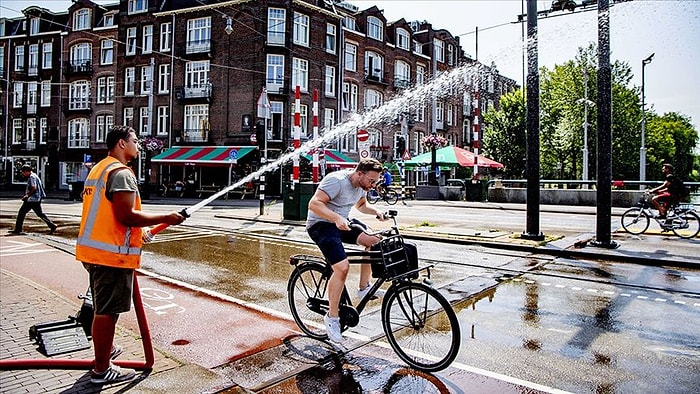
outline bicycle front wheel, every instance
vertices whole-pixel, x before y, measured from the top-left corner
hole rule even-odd
[[[328,270],[317,264],[300,264],[295,268],[290,277],[287,287],[289,306],[294,320],[302,331],[311,337],[322,340],[327,338],[323,317],[327,313],[328,307],[328,303],[327,284],[330,277]]]
[[[650,222],[650,218],[642,209],[638,208],[631,208],[624,212],[621,218],[621,224],[624,229],[629,233],[637,235],[644,233],[648,229]]]
[[[677,218],[673,218],[673,225],[672,229],[675,234],[680,237],[686,239],[693,238],[697,236],[700,231],[700,219],[696,213],[692,211],[685,211],[687,212],[680,213]]]
[[[392,205],[396,204],[398,200],[398,194],[396,191],[392,190],[387,190],[385,197],[385,202],[386,200],[387,204]]]
[[[380,198],[379,194],[378,193],[375,189],[370,189],[366,194],[366,200],[371,204],[375,204]]]
[[[412,282],[405,282],[394,287],[386,294],[382,307],[382,317],[383,327],[389,343],[398,356],[411,367],[428,372],[439,371],[446,368],[457,357],[461,339],[459,324],[455,313],[449,302],[435,289],[422,283]]]

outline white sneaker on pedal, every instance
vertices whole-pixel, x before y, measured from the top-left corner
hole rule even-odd
[[[341,329],[339,317],[332,318],[327,313],[324,317],[324,321],[326,328],[327,334],[330,341],[338,344],[342,344],[343,338],[341,333]]]
[[[369,292],[372,286],[371,282],[370,284],[363,289],[358,289],[357,294],[360,299],[364,299],[364,298]],[[382,298],[386,293],[386,291],[380,288],[373,295],[372,299]]]

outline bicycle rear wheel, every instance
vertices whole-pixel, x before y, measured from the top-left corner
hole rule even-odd
[[[385,196],[385,200],[389,205],[393,205],[397,203],[398,199],[398,194],[396,191],[392,190],[387,190]]]
[[[672,229],[675,234],[680,237],[686,239],[693,238],[697,236],[700,231],[700,219],[696,213],[692,211],[688,211],[679,213],[677,218],[673,218],[673,225]]]
[[[382,317],[383,327],[389,343],[399,357],[411,367],[428,372],[440,371],[450,365],[458,354],[461,338],[459,324],[455,313],[449,302],[435,289],[422,283],[412,282],[404,282],[391,288],[387,294],[382,305]]]
[[[295,268],[290,277],[287,289],[289,306],[294,320],[302,331],[311,337],[318,339],[326,339],[327,337],[323,318],[328,309],[328,304],[327,285],[330,275],[327,269],[317,264],[301,264]]]
[[[648,229],[650,222],[650,218],[642,209],[638,208],[631,208],[624,212],[621,218],[621,224],[624,229],[629,233],[637,235],[644,233]]]
[[[375,189],[370,189],[366,194],[366,200],[371,204],[375,204],[380,198],[379,194],[378,193]]]

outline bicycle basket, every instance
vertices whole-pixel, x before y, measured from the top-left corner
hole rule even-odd
[[[416,245],[404,242],[403,237],[399,235],[395,235],[383,239],[378,243],[372,246],[371,250],[381,252],[381,259],[374,260],[371,265],[373,277],[378,278],[383,277],[390,280],[403,275],[409,272],[405,277],[411,279],[417,279],[419,275],[417,270],[418,266],[418,258]]]

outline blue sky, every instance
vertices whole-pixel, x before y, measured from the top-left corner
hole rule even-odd
[[[631,83],[641,87],[641,60],[655,52],[655,58],[645,69],[646,108],[652,108],[660,114],[671,111],[679,112],[691,117],[696,129],[700,130],[700,0],[635,0],[611,6],[610,22],[611,30],[611,60],[627,61],[635,74]],[[387,19],[426,20],[436,28],[443,28],[460,37],[463,49],[473,56],[477,53],[475,28],[479,28],[478,58],[487,65],[494,61],[502,74],[522,83],[521,24],[513,23],[521,12],[522,0],[355,0],[349,2],[363,9],[375,5],[384,11]],[[591,11],[574,15],[558,12],[559,16],[538,21],[539,40],[538,65],[550,68],[573,58],[578,48],[597,41],[597,11]],[[67,0],[20,1],[14,0],[1,0],[0,5],[0,16],[14,17],[25,7],[34,4],[56,11],[65,10],[71,3]],[[539,11],[549,8],[551,0],[537,1]],[[117,2],[96,0],[96,3],[109,4]]]

